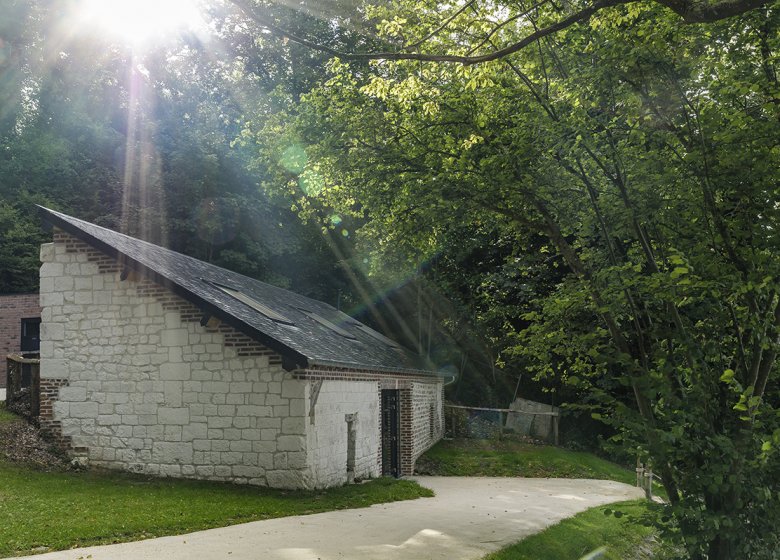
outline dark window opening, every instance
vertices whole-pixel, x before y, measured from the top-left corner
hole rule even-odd
[[[40,330],[41,318],[23,318],[21,321],[21,344],[20,349],[23,354],[28,353],[38,353],[40,349]]]

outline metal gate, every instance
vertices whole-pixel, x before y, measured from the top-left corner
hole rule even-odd
[[[400,390],[381,390],[382,422],[382,474],[386,476],[400,477],[400,445],[399,428],[400,406]]]

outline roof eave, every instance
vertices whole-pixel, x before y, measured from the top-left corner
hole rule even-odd
[[[313,368],[319,367],[334,368],[382,372],[380,373],[396,374],[413,375],[429,377],[433,378],[438,377],[445,378],[436,371],[412,368],[371,365],[342,361],[336,361],[317,359],[310,359],[308,367]]]

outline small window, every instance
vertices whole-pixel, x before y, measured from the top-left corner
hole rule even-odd
[[[248,306],[259,312],[268,318],[276,322],[288,325],[294,325],[293,321],[288,318],[240,291],[214,283],[212,284],[220,289],[220,290]]]
[[[303,309],[300,310],[310,318],[341,336],[351,340],[357,340],[356,337],[344,329],[338,326],[332,322],[317,314]]]

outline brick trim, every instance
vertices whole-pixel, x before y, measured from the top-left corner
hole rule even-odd
[[[59,389],[69,385],[68,379],[50,378],[41,378],[40,383],[40,413],[38,419],[39,425],[44,435],[50,440],[63,452],[69,455],[74,451],[70,437],[63,434],[61,421],[54,420],[53,404],[58,400]]]
[[[199,322],[205,313],[192,303],[182,298],[167,288],[147,278],[139,278],[130,276],[127,281],[136,282],[136,294],[141,297],[153,297],[163,306],[164,311],[179,311],[182,322]],[[268,356],[270,365],[281,365],[282,359],[280,355],[264,345],[225,323],[220,322],[216,327],[205,327],[209,333],[219,332],[224,335],[224,346],[237,348],[238,357],[249,357]],[[97,264],[99,274],[114,274],[121,273],[125,267],[118,261],[72,235],[56,228],[54,232],[54,243],[64,245],[67,253],[78,253],[85,254],[89,262]]]
[[[303,370],[297,370],[292,372],[293,378],[302,379],[341,380],[362,381],[383,381],[385,389],[398,388],[393,383],[407,384],[413,381],[434,384],[444,381],[442,378],[417,374],[419,375],[363,369],[357,369],[330,367],[317,367]]]

